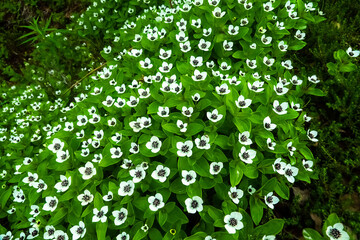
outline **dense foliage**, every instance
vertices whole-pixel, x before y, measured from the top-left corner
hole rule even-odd
[[[317,131],[309,127],[310,118],[305,112],[308,95],[323,96],[324,92],[314,86],[323,79],[307,69],[297,67],[289,53],[304,48],[308,22],[317,24],[325,19],[316,12],[317,4],[298,1],[198,1],[190,2],[175,1],[167,5],[143,3],[132,1],[122,4],[118,1],[102,1],[91,4],[66,30],[56,30],[46,34],[46,26],[42,31],[43,39],[34,38],[37,44],[31,62],[27,63],[24,77],[37,83],[27,85],[3,86],[2,100],[1,157],[2,180],[0,218],[6,218],[8,222],[0,230],[10,236],[57,238],[115,239],[272,239],[281,232],[285,221],[275,216],[277,203],[289,199],[291,184],[318,178],[317,162],[307,145],[309,141],[317,144]],[[338,63],[328,65],[329,73],[339,78],[343,72],[352,72],[356,69],[349,51],[340,50],[334,54]],[[336,215],[330,215],[323,228],[323,236],[347,235]],[[306,229],[303,234],[306,239],[323,239],[314,230]]]

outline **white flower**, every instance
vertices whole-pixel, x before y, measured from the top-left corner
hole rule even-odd
[[[181,51],[186,53],[187,52],[191,50],[191,48],[190,41],[187,41],[183,43],[181,41],[179,44]]]
[[[256,60],[252,60],[248,59],[246,61],[247,66],[252,69],[255,69],[257,67],[256,62]]]
[[[108,211],[108,206],[104,206],[99,210],[96,208],[93,209],[93,213],[94,215],[92,219],[92,222],[97,222],[101,221],[102,223],[106,222],[107,219],[106,214]]]
[[[180,130],[180,132],[186,132],[187,130],[187,126],[188,124],[187,123],[183,123],[181,120],[177,120],[177,125]]]
[[[311,82],[316,84],[320,82],[320,79],[319,81],[316,75],[311,75],[313,76],[308,77],[308,80]]]
[[[53,197],[47,196],[45,199],[46,202],[43,207],[43,210],[47,211],[51,211],[52,212],[57,208],[58,200],[56,196]]]
[[[24,183],[28,183],[30,187],[31,186],[34,186],[35,183],[38,178],[38,174],[36,173],[34,173],[28,172],[28,176],[26,177],[22,180]]]
[[[228,233],[233,234],[237,233],[236,232],[236,230],[239,230],[243,228],[244,226],[242,222],[241,223],[242,218],[242,214],[238,212],[233,212],[229,215],[227,215],[224,217],[225,227],[228,232]]]
[[[303,80],[298,79],[298,78],[295,74],[290,80],[290,82],[294,85],[301,85],[303,81]]]
[[[66,176],[62,175],[60,175],[60,182],[56,183],[54,187],[57,189],[57,192],[63,192],[67,191],[69,187],[71,184],[71,176],[68,177],[70,178],[66,178]]]
[[[262,35],[261,40],[263,44],[267,45],[271,43],[272,39],[272,37],[267,37],[264,35]]]
[[[193,101],[198,102],[200,99],[200,94],[198,93],[196,93],[193,95],[192,96]]]
[[[36,217],[40,212],[39,210],[39,206],[37,205],[33,205],[31,206],[32,212],[31,210],[30,215],[32,215],[32,217]]]
[[[330,239],[331,240],[349,240],[350,238],[347,232],[345,230],[344,232],[344,227],[342,223],[337,223],[332,226],[328,226],[326,230],[326,234]]]
[[[290,0],[288,0],[285,5],[285,7],[288,12],[292,12],[295,7],[295,4],[292,4]]]
[[[287,144],[287,148],[291,156],[293,156],[294,152],[296,149],[296,148],[291,145],[294,143],[290,142]]]
[[[229,93],[230,93],[230,91],[227,84],[225,83],[220,86],[217,86],[215,87],[217,94],[221,95],[225,95]]]
[[[82,178],[85,180],[87,180],[91,178],[95,175],[96,175],[96,169],[93,164],[94,163],[88,162],[85,165],[85,167],[81,167],[78,169],[80,173],[81,175],[82,173]]]
[[[244,99],[246,98],[242,95],[240,95],[235,103],[238,108],[246,108],[250,106],[252,101],[251,99]]]
[[[259,93],[257,92],[261,92],[265,89],[263,88],[264,82],[259,81],[255,81],[252,85],[249,81],[248,83],[248,87],[250,90]]]
[[[284,30],[285,29],[284,24],[284,22],[280,22],[278,21],[277,20],[276,25],[279,30]]]
[[[48,224],[45,228],[45,232],[43,238],[46,239],[54,239],[54,234],[56,230],[54,227],[55,226],[49,225]]]
[[[293,69],[292,63],[291,60],[285,60],[287,61],[282,61],[281,64],[282,66],[289,70]]]
[[[131,169],[129,172],[130,176],[133,177],[133,182],[136,183],[140,182],[141,181],[145,178],[146,174],[146,173],[143,167],[139,165],[134,169]]]
[[[135,96],[130,96],[129,102],[128,100],[126,103],[127,105],[131,107],[136,107],[139,102],[139,98],[133,97]]]
[[[29,236],[28,234],[27,239],[33,239],[37,237],[38,235],[39,237],[39,229],[36,227],[31,227],[29,230]]]
[[[196,81],[201,81],[205,80],[205,79],[207,76],[207,72],[201,72],[197,69],[194,70],[194,75],[192,77],[193,80]]]
[[[188,213],[195,214],[197,212],[201,212],[203,209],[203,201],[200,196],[195,196],[191,198],[187,198],[185,201],[185,203],[187,210]]]
[[[272,6],[272,2],[268,2],[263,4],[264,11],[268,12],[273,10],[274,8]]]
[[[318,132],[314,130],[310,131],[310,130],[311,129],[307,130],[307,136],[309,139],[310,140],[314,142],[318,142],[318,138],[317,140],[316,137],[318,134]]]
[[[269,67],[270,67],[274,64],[275,60],[274,58],[268,58],[266,55],[263,59],[263,63]]]
[[[122,234],[117,235],[116,240],[130,240],[130,235],[125,232],[120,233]]]
[[[272,209],[274,209],[274,205],[278,203],[279,202],[279,198],[273,195],[273,192],[269,192],[264,198],[266,205]]]
[[[274,91],[275,91],[277,95],[283,95],[287,93],[289,89],[285,87],[284,86],[282,82],[278,82],[276,86],[274,86]]]
[[[251,185],[249,185],[247,190],[250,195],[254,194],[256,191],[256,189]]]
[[[276,240],[276,237],[273,235],[264,235],[262,239],[263,240]]]
[[[140,228],[145,232],[147,232],[149,229],[148,225],[146,224],[145,224]]]
[[[273,111],[279,115],[283,115],[287,113],[288,103],[286,102],[281,103],[280,105],[278,100],[275,100],[273,103]]]
[[[196,181],[196,177],[197,175],[195,171],[191,170],[189,171],[183,170],[182,173],[182,183],[186,186],[187,186],[195,182]]]
[[[204,240],[215,240],[217,239],[210,237],[212,236],[206,236]]]
[[[197,147],[197,148],[202,149],[210,149],[210,145],[209,143],[210,139],[208,135],[203,135],[200,139],[198,138],[194,139],[196,140],[194,141]]]
[[[154,171],[153,171],[151,175],[153,179],[158,180],[161,182],[165,182],[167,178],[170,174],[170,169],[167,167],[162,166],[164,165],[158,165]]]
[[[245,150],[247,149],[244,146],[241,148],[241,152],[239,154],[240,159],[244,162],[250,164],[254,163],[253,162],[253,160],[256,156],[256,151],[254,150],[248,149],[250,150]]]
[[[190,59],[190,64],[194,67],[201,67],[203,64],[203,57],[201,56],[197,57],[191,56]]]
[[[246,131],[242,133],[239,133],[239,142],[244,145],[250,145],[252,144],[252,140],[248,137],[250,137],[250,133],[247,131]]]
[[[85,115],[78,115],[77,118],[78,119],[77,126],[85,126],[87,124],[88,120],[87,116]]]
[[[83,206],[87,205],[93,201],[94,197],[89,190],[86,189],[83,194],[78,195],[77,198],[81,203],[82,207]]]
[[[210,165],[210,173],[211,175],[215,175],[219,174],[221,170],[223,167],[223,163],[221,162],[212,162]]]
[[[184,106],[182,108],[182,114],[187,117],[191,117],[191,115],[193,112],[193,107],[188,107],[188,108]]]
[[[240,20],[240,26],[244,26],[248,24],[249,22],[247,18],[244,18]]]
[[[146,147],[150,150],[151,150],[151,152],[155,153],[159,152],[162,145],[162,143],[158,137],[156,136],[152,136],[154,137],[151,137],[150,141],[146,143]]]
[[[306,171],[310,171],[310,172],[314,171],[310,168],[313,166],[313,161],[309,160],[307,160],[303,159],[302,162],[303,165]]]
[[[91,119],[89,119],[89,122],[92,124],[98,123],[99,122],[101,118],[100,115],[96,114],[93,114]]]
[[[163,208],[165,204],[164,204],[162,195],[160,193],[156,193],[155,196],[150,196],[148,199],[149,205],[150,203],[149,207],[151,211],[156,211],[161,208]]]
[[[12,233],[9,231],[5,234],[1,234],[0,237],[0,239],[4,240],[8,239],[6,240],[11,240],[13,237]]]
[[[205,51],[209,51],[210,45],[211,47],[211,42],[209,41],[205,41],[204,39],[200,39],[198,46],[200,50]]]
[[[121,94],[125,92],[126,88],[125,84],[120,85],[122,86],[116,86],[115,89],[119,94]]]
[[[360,55],[360,51],[358,50],[352,50],[352,49],[350,46],[346,51],[347,54],[351,57],[358,57]]]
[[[306,34],[302,32],[299,30],[297,30],[296,34],[295,32],[295,37],[299,40],[304,40],[306,35]]]
[[[134,193],[134,189],[135,185],[133,181],[131,180],[127,181],[122,181],[120,184],[119,191],[118,189],[118,194],[121,196],[126,196],[126,195],[130,196]]]
[[[62,150],[64,146],[64,142],[61,142],[61,140],[57,138],[54,138],[52,144],[51,143],[48,147],[48,149],[54,153],[58,153],[57,152]]]
[[[57,240],[67,240],[69,239],[67,233],[63,232],[65,231],[60,230],[56,230],[54,233],[54,239]]]
[[[157,114],[161,117],[168,117],[169,115],[169,109],[168,107],[164,107],[160,106],[159,105]]]
[[[232,51],[233,44],[234,43],[226,40],[223,42],[223,47],[225,51]]]
[[[237,26],[229,25],[228,29],[228,33],[231,35],[237,35],[239,32],[239,26]]]
[[[269,149],[274,151],[274,146],[275,148],[276,144],[275,142],[271,142],[273,141],[269,138],[267,138],[267,145]]]
[[[220,7],[216,7],[212,12],[214,17],[217,18],[221,18],[227,13],[224,11],[222,11]]]
[[[192,154],[193,142],[189,140],[184,142],[177,142],[176,146],[178,150],[177,153],[178,156],[181,157],[191,157]]]
[[[42,191],[47,189],[47,184],[41,179],[39,179],[39,181],[34,183],[34,188],[36,188],[38,193]]]
[[[129,150],[130,153],[137,154],[139,151],[139,145],[134,142],[133,143],[132,141],[131,146]]]
[[[80,220],[79,225],[73,226],[70,230],[70,231],[73,235],[73,238],[71,239],[75,240],[81,238],[83,238],[86,232],[86,230],[85,225],[83,221],[81,221]]]
[[[198,20],[192,19],[191,25],[197,28],[200,28],[201,26],[201,19],[196,19]]]
[[[112,158],[120,158],[123,154],[123,152],[122,152],[120,147],[118,147],[114,148],[116,147],[110,149],[111,157]]]
[[[280,41],[278,45],[278,47],[280,50],[281,51],[286,52],[288,47],[287,43],[286,45],[284,41]]]
[[[236,204],[240,203],[239,202],[239,198],[240,200],[243,196],[243,191],[240,189],[235,188],[237,187],[231,187],[228,193],[229,196],[232,201]]]
[[[286,166],[286,163],[285,163],[280,160],[282,160],[281,158],[277,158],[273,164],[272,166],[274,171],[278,172],[279,174],[284,175],[285,171],[284,170]]]
[[[288,12],[288,16],[292,19],[299,19],[298,15],[297,17],[298,13],[294,11],[290,12]],[[302,40],[304,39],[300,39],[298,40]]]
[[[171,57],[172,52],[171,48],[170,50],[165,50],[161,48],[160,51],[159,59],[160,58],[164,60],[165,60]],[[184,32],[180,32],[181,35],[181,33],[184,34]]]
[[[122,224],[126,221],[128,213],[128,210],[124,208],[121,208],[119,212],[118,210],[112,212],[112,214],[115,218],[114,220],[114,224],[117,226]]]
[[[153,66],[153,64],[151,64],[151,60],[148,58],[144,59],[146,60],[142,60],[139,62],[142,68],[144,68],[151,69]]]
[[[295,177],[298,173],[298,168],[295,167],[290,164],[287,164],[284,169],[284,175],[290,183],[294,183],[295,180],[294,175]]]
[[[264,119],[263,124],[265,129],[269,131],[271,131],[275,129],[277,125],[272,123],[271,124],[271,120],[269,116],[268,116]]]
[[[301,107],[300,109],[300,104],[296,104],[293,102],[291,102],[291,108],[296,111],[302,111]]]
[[[107,96],[106,98],[107,99],[103,101],[102,104],[107,107],[111,107],[115,101],[116,100],[111,97],[111,96]]]
[[[223,116],[222,114],[219,114],[217,109],[215,109],[211,112],[207,112],[207,118],[213,122],[217,122],[221,120]]]

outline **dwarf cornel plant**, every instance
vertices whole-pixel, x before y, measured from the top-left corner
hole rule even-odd
[[[317,132],[304,125],[312,119],[304,112],[306,94],[322,96],[324,92],[314,87],[322,80],[293,65],[288,55],[305,47],[306,26],[309,22],[317,23],[325,19],[315,11],[318,4],[295,1],[196,0],[192,1],[173,1],[167,5],[155,5],[144,9],[142,14],[131,17],[118,29],[113,30],[113,40],[100,52],[106,63],[97,73],[77,84],[75,100],[69,100],[71,94],[67,90],[61,98],[53,99],[41,85],[2,87],[1,162],[0,218],[6,220],[0,230],[7,233],[2,238],[35,239],[125,239],[273,239],[283,229],[284,221],[271,214],[277,203],[289,199],[289,187],[296,181],[309,181],[318,177],[313,173],[314,157],[306,144],[317,141]],[[115,21],[118,13],[101,8],[97,16],[111,16],[107,21]],[[91,24],[102,24],[94,14],[93,23],[79,24],[86,31]],[[117,1],[102,0],[103,5],[109,2],[116,5]],[[269,212],[271,218],[263,218],[264,211]]]

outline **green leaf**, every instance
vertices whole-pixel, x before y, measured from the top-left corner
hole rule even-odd
[[[168,215],[166,211],[161,211],[163,210],[159,211],[158,220],[160,226],[163,226],[165,223],[168,217]]]
[[[243,176],[243,172],[239,165],[237,164],[236,163],[235,167],[230,167],[230,182],[232,186],[235,186],[239,184]]]
[[[272,219],[265,224],[257,227],[254,230],[254,234],[255,232],[258,236],[269,235],[275,235],[281,232],[282,229],[284,224],[284,220],[280,219]]]
[[[160,231],[159,230],[155,228],[151,228],[149,231],[149,236],[150,240],[158,240],[163,238]]]
[[[96,227],[97,239],[104,239],[106,238],[106,234],[108,223],[107,221],[103,223],[102,222],[98,222],[96,223]]]
[[[320,233],[313,229],[307,228],[302,231],[304,232],[302,232],[305,239],[306,240],[321,240],[325,239],[320,235]]]
[[[339,71],[342,72],[351,72],[356,70],[357,68],[357,66],[355,64],[351,63],[347,63],[345,64],[341,64],[339,68]]]
[[[293,45],[289,46],[289,50],[299,50],[305,47],[306,46],[306,42],[302,41],[297,41],[297,43]]]
[[[10,197],[12,193],[12,189],[10,188],[8,189],[4,192],[3,193],[0,197],[1,201],[1,208],[4,209],[8,200]]]
[[[251,196],[250,199],[250,210],[251,216],[255,224],[258,225],[260,222],[263,216],[263,207],[261,203],[258,203],[261,201],[253,196]]]
[[[310,94],[308,95],[321,96],[326,96],[326,94],[321,90],[316,88],[310,87],[310,89],[309,87],[305,93]]]
[[[47,224],[50,225],[58,225],[56,224],[60,223],[61,219],[67,215],[67,211],[64,207],[59,209],[57,207],[55,215],[53,215],[50,219]]]
[[[224,216],[222,211],[214,207],[209,205],[208,207],[207,205],[207,211],[211,218],[215,221],[218,219],[223,219]]]
[[[281,197],[287,200],[289,199],[289,186],[288,188],[284,181],[278,181],[276,186],[275,188],[275,192]]]

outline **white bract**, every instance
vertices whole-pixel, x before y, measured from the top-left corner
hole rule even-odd
[[[195,196],[191,198],[187,198],[185,201],[185,203],[187,210],[188,213],[195,214],[197,212],[201,212],[203,209],[203,202],[202,198],[198,196]]]
[[[243,218],[241,213],[237,212],[233,212],[230,214],[225,216],[224,219],[225,225],[225,229],[231,234],[235,234],[237,230],[239,230],[243,228],[244,226],[242,222],[241,223],[242,218]]]
[[[150,196],[148,199],[149,205],[150,203],[149,207],[151,211],[157,211],[159,209],[164,207],[165,203],[163,201],[163,197],[160,193],[156,193],[155,196]]]
[[[337,223],[332,226],[328,226],[326,230],[326,234],[330,239],[331,240],[349,240],[350,238],[350,237],[346,231],[345,232],[344,227],[342,223]]]
[[[274,209],[274,205],[278,203],[279,202],[279,198],[273,195],[273,192],[270,192],[264,197],[266,205],[272,209]]]

